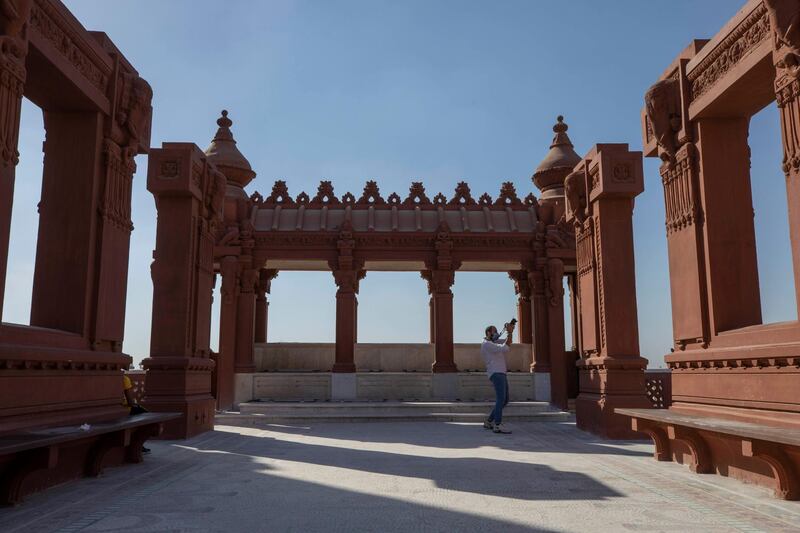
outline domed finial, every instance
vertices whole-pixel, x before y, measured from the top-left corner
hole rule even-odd
[[[564,118],[561,114],[557,118],[557,124],[553,126],[553,131],[556,133],[563,133],[567,131],[568,130],[568,126],[567,124],[563,122]]]
[[[205,151],[209,162],[213,163],[226,176],[229,185],[233,184],[238,185],[242,194],[241,188],[247,185],[256,176],[250,164],[236,146],[236,142],[230,129],[233,123],[228,117],[228,110],[222,110],[220,118],[216,122],[219,127],[211,143]]]
[[[216,122],[220,128],[230,128],[233,123],[228,117],[228,110],[221,110],[221,116]]]
[[[544,194],[564,194],[559,190],[563,189],[564,179],[581,160],[575,151],[572,143],[567,134],[568,126],[564,121],[564,116],[558,115],[556,124],[552,128],[555,134],[548,153],[544,159],[537,168],[532,177],[535,184]]]

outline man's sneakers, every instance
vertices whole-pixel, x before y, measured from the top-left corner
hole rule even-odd
[[[512,433],[505,425],[501,424],[494,424],[492,429],[494,433],[503,434],[508,434]]]
[[[483,424],[483,428],[488,430],[492,430],[494,429],[494,425],[492,421],[488,418],[484,420]]]

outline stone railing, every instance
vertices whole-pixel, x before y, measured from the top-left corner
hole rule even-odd
[[[654,409],[666,409],[671,405],[672,401],[671,370],[667,369],[650,369],[645,371],[645,380],[646,394]]]
[[[124,373],[131,379],[133,386],[133,395],[136,402],[141,403],[145,395],[145,383],[146,371],[142,370],[129,370]]]

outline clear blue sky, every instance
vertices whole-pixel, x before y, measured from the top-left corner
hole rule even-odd
[[[577,152],[583,155],[595,142],[624,142],[641,149],[640,112],[644,92],[691,38],[710,37],[744,4],[744,0],[598,1],[338,1],[74,0],[64,2],[87,28],[106,32],[155,89],[152,145],[167,141],[192,141],[205,148],[214,133],[220,109],[229,109],[238,143],[259,175],[249,189],[268,193],[275,178],[287,179],[292,194],[315,191],[319,179],[333,179],[337,193],[360,192],[366,179],[378,179],[382,192],[406,192],[411,179],[422,179],[429,191],[451,193],[457,181],[467,179],[475,193],[497,194],[501,180],[513,180],[522,196],[535,189],[529,177],[549,148],[555,116],[565,114]],[[765,321],[795,319],[778,120],[774,105],[754,118],[751,133],[758,253]],[[663,198],[656,160],[646,161],[646,190],[638,199],[634,216],[641,352],[657,366],[672,345]],[[4,321],[28,323],[41,177],[42,118],[29,102],[24,108]],[[359,340],[425,342],[428,334],[426,288],[417,273],[370,273],[360,287]],[[284,273],[272,284],[269,341],[332,341],[334,334],[334,282],[328,273]],[[156,221],[153,198],[146,190],[146,157],[140,156],[134,181],[133,220],[125,348],[137,361],[148,355],[152,288],[149,271]],[[504,274],[462,273],[456,278],[456,342],[478,341],[485,323],[505,321],[515,313],[513,287]]]

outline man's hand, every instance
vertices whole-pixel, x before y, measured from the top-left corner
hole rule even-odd
[[[512,342],[513,332],[515,328],[515,324],[511,323],[507,323],[509,324],[506,324],[507,333],[506,345],[511,345]]]

